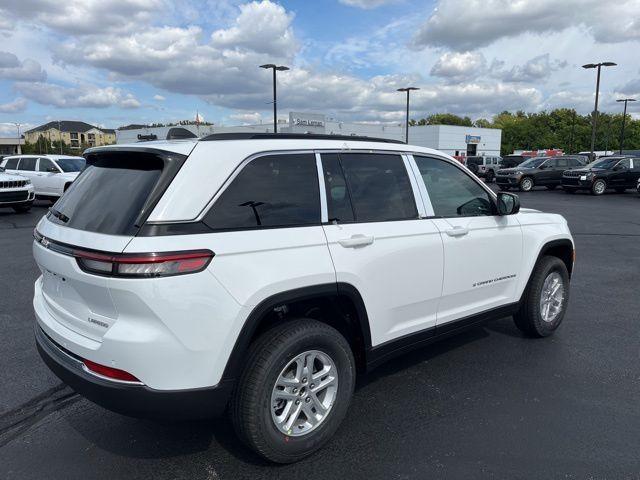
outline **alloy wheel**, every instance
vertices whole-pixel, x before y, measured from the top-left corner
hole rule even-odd
[[[562,310],[564,302],[565,294],[563,279],[557,271],[553,271],[544,280],[541,292],[540,303],[540,313],[543,320],[549,323],[553,322],[558,316]]]
[[[270,407],[273,422],[279,431],[289,436],[301,436],[309,433],[314,430],[325,421],[333,406],[337,395],[338,383],[338,372],[334,361],[326,353],[316,350],[312,350],[299,354],[288,363],[278,377],[272,391]]]

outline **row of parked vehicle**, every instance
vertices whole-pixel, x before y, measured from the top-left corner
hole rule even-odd
[[[53,203],[64,193],[85,166],[85,161],[83,157],[57,155],[20,155],[4,157],[0,162],[0,207],[9,207],[20,213],[29,211],[36,198],[48,199]]]
[[[574,193],[579,190],[586,190],[595,195],[601,195],[609,189],[622,193],[629,189],[636,189],[640,194],[640,157],[621,155],[601,157],[590,163],[587,155],[567,155],[551,157],[526,157],[518,155],[510,155],[505,157],[492,156],[468,157],[465,163],[470,170],[490,183],[495,181],[501,190],[518,189],[525,192],[531,191],[535,186],[543,186],[551,190],[561,186],[566,193]]]

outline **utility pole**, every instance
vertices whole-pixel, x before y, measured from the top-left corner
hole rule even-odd
[[[276,71],[285,71],[290,69],[286,66],[278,66],[274,64],[265,64],[260,66],[260,68],[269,69],[273,69],[273,115],[274,133],[277,133],[277,91],[276,84],[277,82]]]
[[[626,119],[627,105],[628,102],[632,102],[636,101],[635,99],[631,98],[626,98],[624,99],[619,99],[615,101],[620,102],[624,102],[624,110],[621,131],[620,146],[619,153],[622,154],[623,152],[624,136]]]
[[[586,64],[582,66],[582,68],[589,69],[593,68],[597,68],[597,79],[596,86],[595,105],[593,115],[592,127],[591,146],[591,156],[590,158],[592,161],[594,156],[595,138],[597,126],[598,112],[598,107],[599,91],[601,68],[603,66],[616,66],[617,64],[613,62],[602,62],[595,64]]]
[[[397,91],[402,92],[406,92],[406,110],[405,133],[405,142],[407,145],[409,140],[408,136],[409,120],[409,109],[410,95],[410,91],[415,91],[420,89],[416,87],[407,87],[405,88],[398,88]]]

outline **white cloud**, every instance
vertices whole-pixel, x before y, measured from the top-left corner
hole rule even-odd
[[[11,138],[18,138],[18,127],[12,122],[5,122],[0,124],[0,137]],[[20,134],[22,135],[25,131],[35,127],[36,125],[29,123],[20,123]]]
[[[365,9],[373,9],[381,6],[398,2],[398,0],[338,0],[343,4],[353,7]]]
[[[496,76],[507,82],[527,82],[540,81],[549,77],[555,71],[568,66],[566,61],[551,61],[548,53],[533,58],[522,65],[513,66],[510,70],[502,72],[496,72]]]
[[[431,75],[455,81],[467,80],[471,80],[486,72],[486,60],[483,54],[477,51],[468,51],[466,52],[446,52],[440,57],[431,69]]]
[[[444,46],[459,50],[466,50],[488,45],[500,38],[517,36],[524,32],[556,32],[572,26],[583,25],[597,41],[604,43],[613,43],[640,39],[640,0],[618,0],[614,2],[606,2],[599,0],[522,0],[439,0],[436,7],[428,19],[419,29],[413,40],[414,45],[419,47],[430,46]]]
[[[287,56],[295,54],[297,47],[291,26],[294,17],[293,13],[289,13],[281,6],[266,0],[259,2],[253,2],[240,6],[240,13],[231,28],[214,31],[211,36],[212,45],[218,48],[238,50],[244,50],[278,56]]]
[[[15,21],[27,19],[32,20],[58,31],[80,35],[92,35],[97,33],[130,31],[139,25],[147,23],[154,12],[160,10],[163,6],[163,0],[67,0],[63,2],[56,0],[0,0],[0,9],[4,9],[9,18]]]
[[[262,115],[258,112],[246,112],[244,113],[237,113],[229,115],[230,118],[234,120],[239,121],[243,124],[258,124],[262,122]]]
[[[131,94],[125,93],[120,88],[108,87],[102,88],[86,84],[75,87],[66,87],[45,83],[33,83],[19,82],[15,84],[15,89],[25,97],[38,103],[63,108],[104,108],[112,106],[118,106],[124,108],[137,108],[141,104]]]
[[[46,78],[46,73],[41,67],[39,63],[30,59],[25,59],[24,61],[20,61],[17,56],[9,52],[0,51],[0,79],[16,80],[21,81],[44,81]]]
[[[153,99],[157,101],[165,101],[166,99],[167,98],[161,95],[157,94],[153,96]]]
[[[27,101],[23,98],[19,98],[15,100],[4,104],[0,104],[0,113],[19,113],[25,110],[27,105]]]

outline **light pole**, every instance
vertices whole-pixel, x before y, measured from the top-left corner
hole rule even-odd
[[[397,91],[402,92],[406,92],[406,111],[405,134],[405,143],[409,144],[408,143],[408,138],[409,116],[409,103],[410,91],[420,90],[416,87],[407,87],[405,88],[398,88]]]
[[[597,68],[597,80],[596,85],[595,106],[593,116],[592,127],[591,150],[591,155],[590,159],[593,159],[595,143],[595,138],[597,125],[598,111],[598,106],[599,90],[600,80],[601,66],[616,66],[617,64],[613,62],[601,62],[596,64],[586,64],[582,66],[582,68],[589,69],[593,68]]]
[[[615,101],[620,102],[624,102],[624,111],[622,124],[621,131],[620,148],[619,153],[622,154],[623,150],[624,137],[625,127],[626,118],[627,104],[628,102],[632,102],[636,101],[635,99],[631,98],[626,98],[624,99],[619,99]]]
[[[274,64],[265,64],[260,66],[260,68],[269,69],[273,69],[273,105],[274,127],[274,133],[277,133],[277,104],[276,81],[276,71],[285,71],[290,69],[286,66],[278,66]]]
[[[19,123],[14,123],[15,127],[16,125],[18,138],[17,153],[18,155],[21,154],[21,146],[20,142],[21,138],[20,133],[20,128],[21,124]]]

